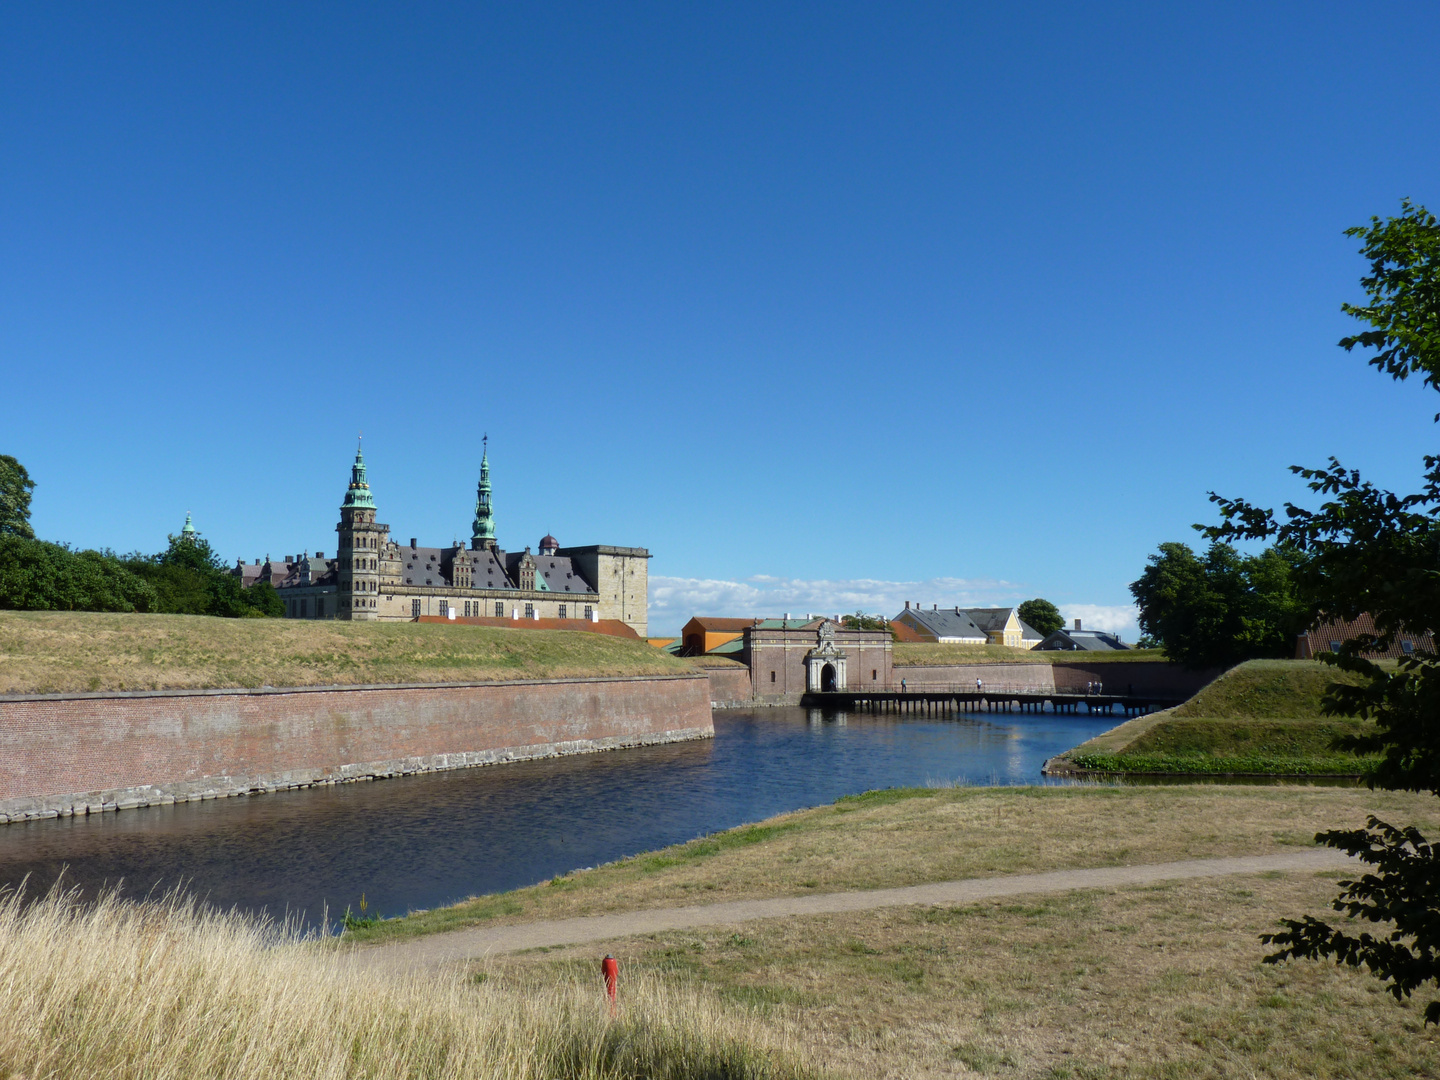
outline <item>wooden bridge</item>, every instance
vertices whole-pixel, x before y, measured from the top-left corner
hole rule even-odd
[[[1126,715],[1140,715],[1179,704],[1185,697],[1144,694],[1106,692],[1102,684],[1089,688],[1060,688],[1049,690],[1040,687],[982,683],[978,688],[972,684],[941,685],[931,684],[907,684],[848,690],[808,692],[802,697],[802,705],[858,712],[938,713],[952,711],[1019,711],[1042,712],[1047,704],[1056,712],[1076,713],[1083,706],[1089,713],[1122,711]]]

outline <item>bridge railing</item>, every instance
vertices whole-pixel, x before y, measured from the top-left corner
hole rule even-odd
[[[1030,696],[1105,697],[1148,696],[1153,695],[1132,695],[1121,689],[1106,689],[1101,682],[1089,687],[1048,687],[1035,685],[982,682],[978,687],[972,682],[951,683],[908,681],[883,684],[875,683],[864,684],[835,691],[842,694],[858,696],[869,694],[924,694],[979,695],[1026,695]]]

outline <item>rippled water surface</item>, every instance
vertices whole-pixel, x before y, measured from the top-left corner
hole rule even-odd
[[[833,714],[791,708],[716,712],[714,740],[442,773],[0,827],[0,883],[50,884],[64,866],[68,880],[88,888],[124,878],[127,894],[184,882],[213,904],[321,919],[327,907],[331,918],[365,894],[372,913],[397,914],[509,888],[869,789],[940,782],[1038,783],[1043,760],[1113,726],[1119,718],[1042,714],[996,714],[907,717]]]

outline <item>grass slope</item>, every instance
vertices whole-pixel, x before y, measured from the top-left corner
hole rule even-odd
[[[1105,772],[1211,774],[1362,775],[1375,761],[1333,748],[1337,738],[1364,732],[1368,726],[1357,719],[1321,716],[1321,699],[1329,682],[1351,678],[1344,673],[1313,661],[1255,660],[1235,667],[1174,710],[1128,722],[1062,756],[1081,769]]]
[[[1432,1077],[1440,1074],[1438,1036],[1421,1022],[1428,993],[1399,1005],[1363,970],[1308,961],[1266,966],[1260,934],[1276,930],[1279,919],[1308,912],[1327,917],[1340,873],[1326,876],[1264,874],[1042,896],[1004,898],[962,906],[916,907],[716,926],[482,960],[471,967],[488,985],[522,994],[588,974],[600,949],[618,956],[624,973],[674,987],[675,994],[705,993],[766,1019],[820,1066],[867,1080],[924,1080],[978,1075],[1019,1080],[1287,1080]]]
[[[640,641],[578,631],[517,630],[459,625],[219,618],[200,616],[0,611],[0,693],[15,693],[371,684],[670,674],[693,671],[686,663]]]
[[[492,925],[733,900],[901,886],[1012,873],[1290,851],[1311,846],[1316,831],[1352,825],[1370,812],[1419,824],[1423,831],[1440,825],[1440,801],[1424,796],[1342,787],[1211,786],[1129,787],[1095,785],[1070,787],[893,789],[844,798],[835,804],[791,813],[517,890],[377,923],[346,936],[357,942],[385,941],[484,924]]]
[[[1161,649],[1077,653],[1053,651],[1044,652],[996,645],[968,645],[895,642],[893,648],[892,661],[895,667],[1013,663],[1060,665],[1127,662],[1169,662]]]
[[[627,975],[623,1013],[609,1016],[593,967],[527,992],[510,992],[456,970],[399,980],[356,971],[337,952],[306,945],[273,926],[175,901],[82,905],[60,896],[26,906],[13,894],[0,903],[0,979],[6,1007],[0,1010],[0,1079],[100,1077],[121,1080],[197,1077],[249,1080],[347,1078],[450,1080],[741,1080],[796,1080],[817,1075],[781,1050],[754,1016],[723,1007],[713,995],[689,993]]]
[[[522,997],[594,977],[595,958],[608,952],[620,958],[622,977],[686,1000],[712,1000],[760,1022],[819,1066],[853,1078],[915,1078],[987,1075],[1066,1080],[1184,1077],[1405,1077],[1440,1073],[1435,1033],[1422,1026],[1423,997],[1398,1005],[1365,972],[1310,962],[1265,966],[1259,935],[1304,912],[1325,915],[1339,875],[1268,874],[989,901],[957,907],[913,907],[795,919],[769,919],[477,960],[469,969],[488,989]],[[1309,846],[1316,829],[1353,824],[1368,811],[1433,830],[1440,822],[1440,805],[1432,796],[1336,788],[1195,785],[1158,788],[907,789],[872,792],[453,908],[384,923],[355,937],[382,940],[483,922],[516,922],[648,907],[905,884],[974,875],[1285,850]]]

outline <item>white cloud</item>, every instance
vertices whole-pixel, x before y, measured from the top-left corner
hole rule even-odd
[[[1017,604],[1033,594],[1021,594],[1021,586],[1003,580],[942,577],[918,581],[889,581],[872,579],[814,580],[755,575],[742,579],[712,579],[654,576],[649,579],[649,625],[653,635],[675,634],[695,614],[722,617],[765,617],[849,614],[858,610],[891,618],[904,608],[906,601],[943,607],[972,607]],[[1131,642],[1138,634],[1134,605],[1059,604],[1068,627],[1078,616],[1085,627],[1118,633]]]
[[[654,576],[649,581],[649,621],[653,633],[676,633],[690,617],[699,614],[721,617],[777,617],[787,612],[794,616],[809,614],[846,614],[860,610],[889,617],[903,609],[906,600],[949,606],[992,606],[1019,602],[1020,597],[1014,584],[990,579],[935,578],[923,581],[888,581],[869,579],[833,580],[810,580],[757,575],[742,580],[685,578]]]
[[[1109,605],[1069,604],[1059,606],[1067,628],[1072,627],[1074,619],[1080,618],[1084,628],[1120,634],[1125,641],[1134,642],[1138,636],[1138,609],[1133,605]]]

